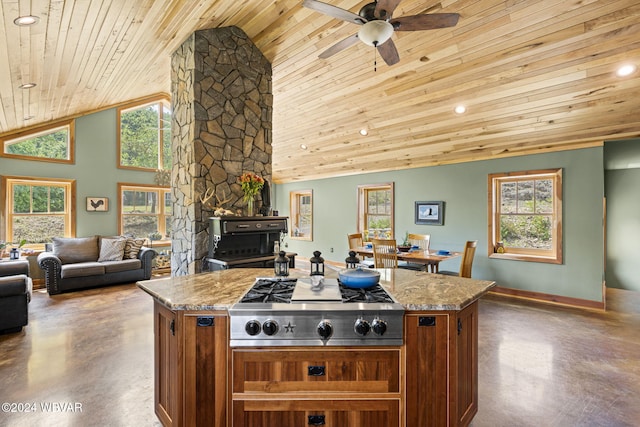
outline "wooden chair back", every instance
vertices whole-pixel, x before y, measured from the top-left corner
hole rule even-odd
[[[395,239],[372,239],[375,268],[398,268],[397,247]]]
[[[355,233],[351,234],[348,234],[348,237],[349,249],[355,249],[363,246],[363,240],[362,233]]]
[[[418,246],[422,250],[428,250],[430,243],[430,234],[416,234],[408,233],[408,239],[409,243],[413,246]]]
[[[471,274],[473,261],[477,245],[477,241],[466,241],[465,248],[462,257],[459,275],[460,277],[471,278]]]

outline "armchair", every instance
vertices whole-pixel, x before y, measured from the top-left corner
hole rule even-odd
[[[32,285],[32,281],[29,275],[29,263],[25,260],[20,260],[10,261],[0,261],[0,334],[18,332],[22,330],[22,327],[28,324],[28,304],[31,299]]]

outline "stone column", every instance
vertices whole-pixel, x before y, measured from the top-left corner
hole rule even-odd
[[[173,167],[172,171],[173,225],[171,269],[174,276],[201,272],[208,250],[208,218],[214,215],[213,207],[223,207],[236,213],[242,213],[245,204],[239,178],[243,172],[254,172],[271,182],[272,66],[242,30],[235,26],[194,32],[172,55],[172,101],[173,107],[172,140]],[[207,204],[199,199],[208,190],[216,195]]]

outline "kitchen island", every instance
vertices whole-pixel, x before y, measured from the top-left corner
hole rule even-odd
[[[403,345],[397,346],[337,347],[271,347],[233,348],[229,346],[229,308],[245,294],[256,278],[273,276],[271,269],[233,269],[221,271],[139,282],[138,286],[154,298],[155,359],[155,411],[164,426],[190,426],[194,425],[263,427],[308,425],[380,427],[401,426],[467,426],[477,411],[477,343],[478,317],[477,300],[494,286],[494,282],[469,279],[398,269],[380,269],[380,284],[405,309]],[[305,278],[309,272],[292,269],[290,277]],[[337,277],[337,272],[327,271],[326,277]]]

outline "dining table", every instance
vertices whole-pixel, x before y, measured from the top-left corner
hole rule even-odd
[[[403,261],[414,264],[421,264],[425,265],[425,270],[434,273],[438,273],[439,269],[439,263],[443,261],[459,257],[463,254],[459,252],[431,249],[426,250],[413,248],[408,251],[398,251],[397,254],[398,261]],[[373,258],[373,246],[363,246],[353,249],[357,255],[367,258],[368,257]]]

